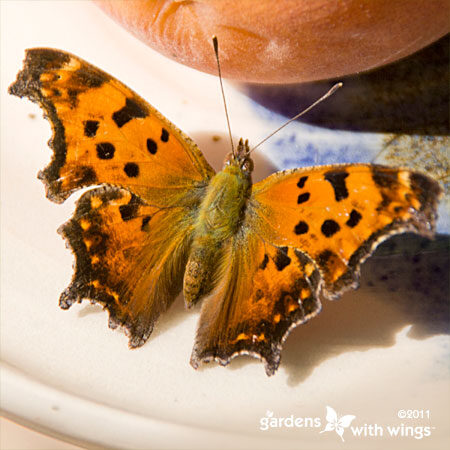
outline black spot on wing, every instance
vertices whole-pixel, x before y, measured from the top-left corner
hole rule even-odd
[[[140,205],[142,205],[142,201],[136,196],[132,195],[128,203],[124,205],[120,205],[119,210],[121,217],[123,221],[127,221],[137,217],[139,210]],[[148,217],[147,224],[150,219],[150,216],[146,216],[143,221]]]
[[[298,196],[297,203],[300,204],[308,201],[310,197],[310,193],[308,192],[301,194]]]
[[[150,153],[154,155],[155,153],[156,155],[157,149],[158,149],[157,144],[153,139],[149,138],[148,138],[146,142],[147,149],[149,152]]]
[[[167,130],[164,128],[162,128],[161,136],[160,138],[162,142],[168,142],[169,138],[169,134]]]
[[[303,188],[305,186],[305,182],[306,182],[308,178],[307,176],[304,176],[300,178],[297,184],[297,185],[299,188]]]
[[[119,210],[121,217],[123,221],[128,221],[135,217],[136,211],[137,213],[137,208],[133,205],[127,204],[125,205],[120,205]]]
[[[140,105],[134,100],[127,97],[125,106],[112,114],[112,118],[118,127],[120,128],[130,121],[135,118],[145,118],[148,114],[141,105]]]
[[[307,223],[303,221],[299,221],[297,225],[294,228],[294,233],[298,235],[304,234],[308,232],[309,228],[308,224]]]
[[[93,137],[96,135],[99,125],[99,121],[95,120],[88,120],[84,122],[84,133],[86,137]]]
[[[128,177],[133,178],[138,176],[139,174],[139,167],[136,163],[132,162],[128,162],[130,163],[126,163],[124,167],[124,171]]]
[[[99,159],[108,160],[113,158],[115,153],[115,146],[108,142],[103,142],[96,145],[96,149],[97,155]]]
[[[350,214],[350,216],[346,223],[346,225],[350,227],[350,228],[354,228],[360,221],[362,217],[362,216],[359,212],[354,209],[353,209]]]
[[[277,249],[277,252],[274,261],[276,267],[278,271],[281,271],[291,263],[291,258],[287,256],[288,247],[282,247]]]
[[[340,171],[334,170],[335,171],[330,171],[326,173],[324,178],[331,184],[334,190],[336,202],[342,200],[348,197],[349,195],[346,185],[345,179],[349,176],[348,172],[341,170]]]
[[[322,232],[325,237],[330,237],[337,233],[340,229],[340,228],[339,224],[335,221],[330,219],[324,221],[321,227]]]

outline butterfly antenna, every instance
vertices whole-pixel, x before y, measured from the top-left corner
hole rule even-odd
[[[329,91],[312,104],[307,108],[301,112],[290,119],[270,134],[251,149],[249,153],[253,152],[255,149],[265,142],[283,128],[292,122],[305,114],[327,98],[334,94],[337,90],[343,86],[343,82],[339,82],[334,85]]]
[[[216,59],[217,63],[219,79],[224,106],[228,129],[231,145],[232,153],[234,157],[235,155],[234,146],[232,136],[229,118],[226,101],[224,91],[222,79],[220,62],[219,58],[218,49],[218,40],[216,36],[213,36],[212,38],[214,49]]]

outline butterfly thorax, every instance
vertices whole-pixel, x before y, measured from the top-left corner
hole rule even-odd
[[[241,139],[236,152],[229,155],[225,161],[224,168],[211,179],[200,207],[194,227],[193,240],[189,258],[184,277],[184,294],[186,303],[189,307],[213,289],[214,285],[215,275],[219,272],[223,263],[222,250],[225,244],[237,233],[241,226],[252,185],[251,174],[253,167],[253,163],[249,156],[248,142]]]

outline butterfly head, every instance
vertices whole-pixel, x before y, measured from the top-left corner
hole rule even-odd
[[[245,174],[250,175],[253,170],[254,166],[253,160],[250,157],[250,149],[248,144],[248,140],[243,141],[242,137],[239,142],[235,152],[230,152],[227,156],[225,160],[225,165],[231,165],[239,167]]]

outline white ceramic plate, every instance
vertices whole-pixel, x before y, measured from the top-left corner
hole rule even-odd
[[[434,310],[422,306],[424,296],[415,298],[408,286],[411,264],[398,276],[395,269],[404,265],[401,254],[376,256],[365,271],[363,287],[337,302],[327,302],[318,318],[292,332],[283,350],[281,367],[273,378],[266,377],[262,364],[250,358],[239,358],[226,368],[212,364],[195,372],[189,364],[199,310],[185,313],[181,298],[161,320],[149,342],[139,350],[129,351],[125,335],[107,328],[107,315],[98,307],[83,303],[63,312],[57,305],[59,294],[70,282],[72,257],[55,229],[72,215],[74,199],[59,206],[48,201],[36,173],[48,163],[51,152],[46,146],[51,130],[37,106],[5,93],[21,66],[25,48],[45,46],[68,50],[102,68],[130,86],[196,140],[216,169],[228,150],[227,134],[217,79],[176,64],[155,53],[121,29],[92,4],[85,1],[1,1],[1,103],[2,211],[1,348],[2,352],[1,403],[4,413],[21,422],[83,445],[98,445],[114,448],[226,448],[341,448],[341,439],[333,430],[319,434],[326,426],[326,405],[333,407],[339,415],[356,415],[351,427],[378,424],[384,431],[383,436],[357,437],[349,427],[343,431],[347,448],[441,448],[450,434],[447,306],[432,292]],[[290,151],[294,159],[307,143],[346,142],[346,159],[365,148],[362,160],[369,160],[379,149],[379,136],[358,133],[336,132],[293,124],[300,138],[308,135],[310,140],[292,147],[287,141],[284,157],[276,159],[282,133],[274,146],[268,143],[265,151],[277,165]],[[239,90],[227,83],[226,88],[234,134],[258,142],[282,120],[251,101]],[[413,427],[414,436],[388,437],[387,426]],[[257,157],[257,179],[267,175],[275,166]],[[314,426],[291,426],[279,418],[311,418]],[[444,261],[445,251],[437,245],[427,252],[432,262]],[[424,418],[398,418],[398,410],[421,410]],[[398,289],[392,291],[384,279],[387,265]],[[420,434],[427,426],[430,436]],[[368,279],[376,274],[378,284]],[[217,143],[211,138],[216,135],[222,137]],[[325,162],[319,152],[315,160]]]

